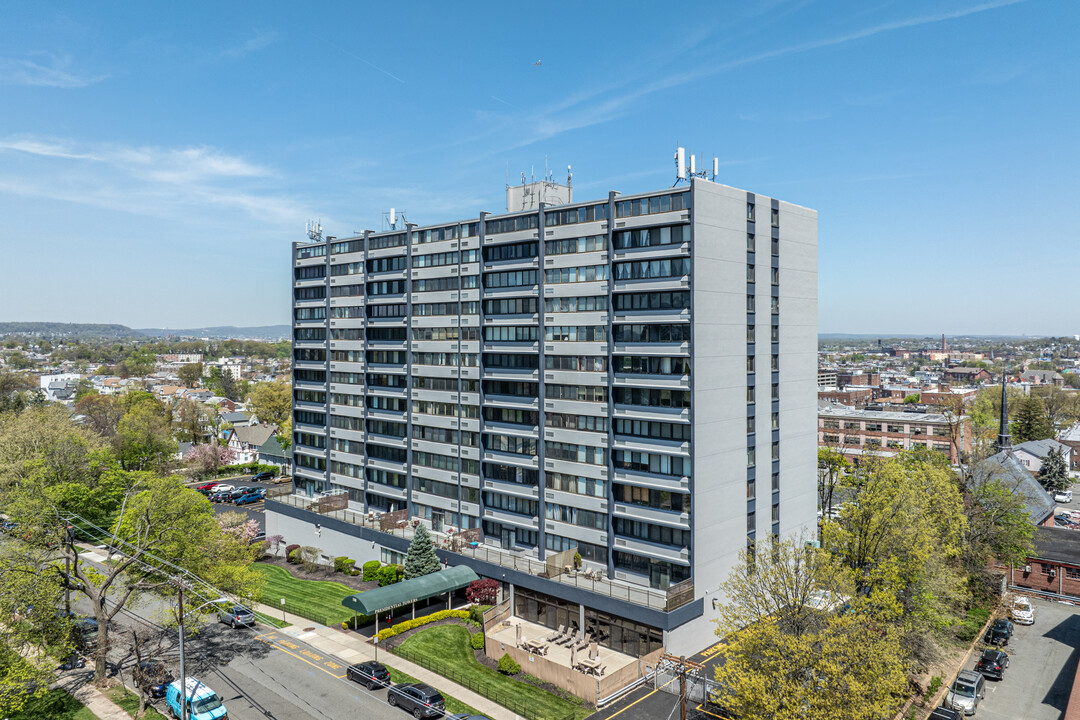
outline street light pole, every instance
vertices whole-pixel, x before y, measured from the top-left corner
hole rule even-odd
[[[180,720],[187,720],[187,693],[186,672],[184,650],[184,624],[183,601],[183,583],[178,578],[179,618],[178,622],[179,632],[179,650],[180,672],[180,703],[181,709],[180,716]]]

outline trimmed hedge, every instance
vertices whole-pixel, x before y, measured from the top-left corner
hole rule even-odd
[[[350,574],[356,561],[345,556],[339,556],[334,558],[334,571]]]
[[[507,652],[498,660],[498,671],[503,674],[508,675],[518,675],[521,671],[521,667]]]
[[[469,612],[462,610],[442,610],[423,617],[404,621],[396,624],[390,627],[379,631],[377,635],[380,641],[418,627],[447,618],[455,618],[463,620],[469,620]]]
[[[380,587],[396,583],[402,579],[404,574],[404,569],[402,565],[385,565],[379,569],[377,577]]]
[[[365,581],[374,581],[378,580],[378,573],[382,565],[379,560],[372,560],[363,564],[363,575],[362,579]]]
[[[297,544],[288,544],[285,549],[285,556],[288,562],[295,564],[299,562],[299,555],[298,551],[301,545]],[[297,554],[294,556],[294,551]]]
[[[489,605],[475,604],[470,606],[469,611],[471,620],[479,625],[483,625],[483,617],[485,612],[493,606]]]
[[[373,622],[375,618],[370,615],[358,614],[355,618],[351,618],[344,622],[342,622],[342,628],[348,630],[355,630],[359,627],[364,626]]]
[[[470,635],[470,644],[473,649],[485,649],[485,637],[483,632],[478,632]]]

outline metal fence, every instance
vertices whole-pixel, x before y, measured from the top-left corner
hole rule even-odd
[[[574,720],[575,713],[571,712],[564,715],[552,715],[543,713],[540,709],[531,706],[512,693],[507,693],[490,682],[463,674],[456,667],[400,646],[391,650],[394,654],[440,675],[455,683],[489,699],[528,720]]]

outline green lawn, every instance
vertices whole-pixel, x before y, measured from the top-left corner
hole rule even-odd
[[[444,698],[446,711],[451,714],[456,714],[463,713],[471,715],[482,715],[479,711],[464,703],[450,696],[445,693],[441,693]],[[408,683],[420,682],[415,678],[394,668],[387,666],[393,684]]]
[[[139,705],[139,699],[137,695],[130,691],[122,687],[114,687],[105,691],[106,696],[119,706],[130,715],[134,716],[138,709]],[[165,716],[148,704],[145,714],[140,717],[146,720],[165,720]]]
[[[532,717],[560,720],[571,717],[581,720],[593,712],[539,688],[503,675],[479,663],[476,659],[469,643],[470,631],[462,625],[442,625],[418,632],[408,638],[401,646],[413,659],[431,658],[430,669],[516,711],[519,706],[524,706]]]
[[[8,720],[41,720],[45,718],[52,720],[97,720],[96,716],[92,713],[77,700],[65,691],[58,689],[53,689],[43,696],[28,703],[22,711],[7,716]]]
[[[353,612],[343,607],[340,602],[347,596],[356,594],[356,590],[339,583],[331,581],[320,581],[298,580],[282,567],[257,562],[253,567],[264,575],[265,581],[262,596],[262,604],[279,609],[281,597],[286,600],[286,611],[329,625],[338,624],[353,617]]]

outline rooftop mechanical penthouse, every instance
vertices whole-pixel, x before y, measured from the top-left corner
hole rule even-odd
[[[814,527],[816,448],[817,214],[812,210],[694,177],[688,184],[649,193],[535,208],[499,216],[484,212],[459,221],[293,245],[294,458],[297,494],[268,501],[268,531],[360,560],[397,558],[409,541],[396,528],[418,518],[446,542],[439,555],[502,582],[519,615],[555,627],[555,618],[606,618],[611,646],[642,655],[664,644],[670,652],[691,654],[712,641],[712,600],[743,549],[759,540]],[[583,560],[582,572],[565,572],[577,551]],[[308,497],[329,493],[314,509]]]

